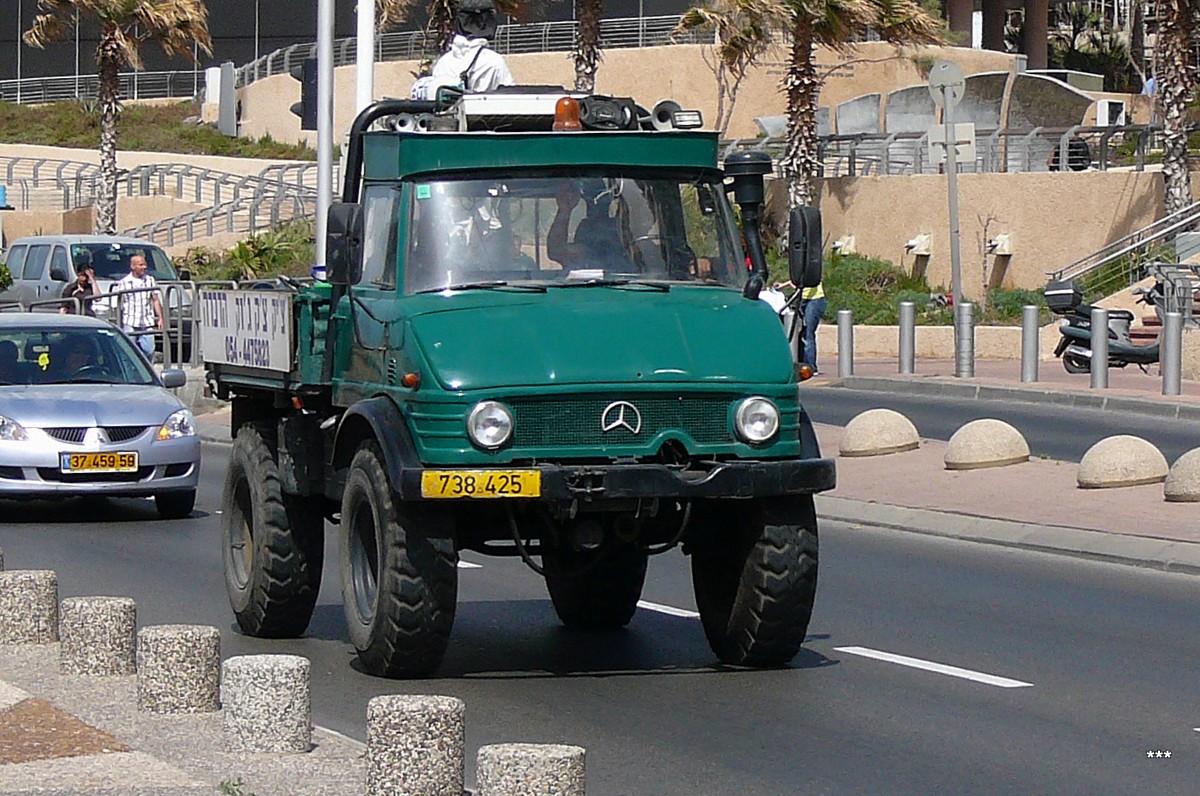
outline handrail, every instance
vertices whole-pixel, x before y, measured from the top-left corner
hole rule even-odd
[[[1064,267],[1046,272],[1052,280],[1079,279],[1124,257],[1137,253],[1140,249],[1159,243],[1179,232],[1186,231],[1200,222],[1200,202],[1196,202],[1176,212],[1159,219],[1139,229]]]

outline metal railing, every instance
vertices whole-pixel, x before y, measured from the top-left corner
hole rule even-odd
[[[681,18],[677,15],[600,20],[601,47],[605,49],[626,48],[681,43],[709,43],[713,35],[694,32],[674,40],[671,35]],[[572,50],[578,22],[569,20],[561,21],[499,26],[491,45],[501,55]],[[315,43],[300,43],[274,51],[236,69],[236,85],[240,87],[272,75],[289,73],[306,58],[315,57]],[[426,36],[424,31],[404,31],[376,36],[375,61],[416,60],[426,56]],[[357,39],[345,38],[334,41],[334,66],[353,65],[357,56]]]
[[[39,104],[72,99],[93,100],[98,97],[99,75],[91,74],[72,75],[0,80],[0,100],[23,104]],[[124,72],[118,76],[120,98],[130,100],[172,98],[188,98],[197,96],[205,86],[203,70],[182,71]]]
[[[1097,275],[1103,273],[1104,292],[1113,292],[1133,284],[1145,277],[1147,273],[1147,260],[1153,258],[1156,249],[1165,246],[1179,233],[1193,228],[1200,220],[1200,201],[1166,216],[1111,243],[1095,252],[1062,268],[1046,272],[1052,280],[1074,279],[1079,280],[1098,279]]]
[[[286,221],[314,217],[316,208],[315,196],[288,194],[259,194],[254,196],[246,196],[215,206],[166,218],[124,230],[121,234],[141,238],[167,247],[222,233],[244,233],[252,235],[275,227]]]
[[[1128,125],[1117,127],[1037,127],[1030,129],[976,129],[975,160],[960,163],[960,173],[1045,172],[1051,170],[1055,151],[1067,151],[1064,170],[1109,170],[1121,168],[1142,171],[1150,160],[1149,151],[1162,127],[1147,125]],[[930,159],[928,134],[924,132],[903,133],[867,133],[820,136],[817,156],[822,165],[824,177],[931,174],[941,173],[944,167]],[[777,160],[785,152],[786,138],[782,135],[753,139],[735,139],[721,143],[727,155],[736,149],[755,149],[765,151]],[[1087,157],[1077,157],[1071,141],[1083,141],[1087,146]]]

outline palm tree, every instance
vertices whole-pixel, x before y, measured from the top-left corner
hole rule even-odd
[[[943,21],[933,16],[914,0],[756,0],[754,13],[769,21],[759,29],[767,44],[782,43],[789,48],[788,68],[782,86],[786,96],[788,124],[788,143],[779,167],[788,187],[789,207],[813,205],[816,199],[816,181],[821,169],[817,154],[817,103],[823,79],[817,72],[814,57],[815,47],[822,45],[841,51],[849,50],[870,32],[884,41],[899,45],[944,43],[948,38]],[[728,66],[733,67],[740,56],[736,48],[722,54]],[[751,59],[752,64],[762,54],[760,49]]]
[[[1167,0],[1158,4],[1159,24],[1156,43],[1156,73],[1157,91],[1163,114],[1163,160],[1165,209],[1168,214],[1179,211],[1193,203],[1191,183],[1187,162],[1187,110],[1196,93],[1197,79],[1196,44],[1200,41],[1200,3],[1195,0]]]
[[[102,234],[114,234],[116,227],[116,179],[117,123],[121,108],[119,96],[119,74],[123,67],[137,69],[142,65],[140,49],[148,41],[157,42],[167,55],[192,58],[196,47],[211,55],[211,43],[207,22],[208,13],[203,0],[38,0],[40,13],[34,18],[31,28],[24,33],[24,41],[31,46],[42,48],[51,42],[64,38],[82,18],[95,18],[101,30],[95,56],[99,72],[98,99],[100,114],[100,184],[97,199],[96,230]]]
[[[575,67],[575,90],[583,92],[593,92],[595,88],[595,76],[602,57],[600,43],[600,25],[603,9],[603,0],[576,0],[577,28],[572,57]]]
[[[713,71],[717,86],[717,115],[713,127],[724,136],[736,105],[738,89],[749,67],[771,47],[769,28],[771,20],[768,10],[759,0],[712,0],[708,7],[688,9],[672,36],[683,39],[688,31],[699,30],[711,35],[715,54],[715,62],[710,61],[711,56],[705,55],[706,62]]]

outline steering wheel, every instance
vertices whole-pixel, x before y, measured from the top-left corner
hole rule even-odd
[[[92,364],[81,366],[68,376],[69,381],[84,377],[94,377],[104,375],[104,369],[98,365]]]
[[[625,251],[631,262],[645,266],[647,264],[644,254],[654,251],[657,255],[657,260],[661,261],[663,256],[663,246],[665,239],[663,235],[656,233],[650,233],[633,238],[625,247]],[[646,244],[654,244],[655,248],[651,249]]]

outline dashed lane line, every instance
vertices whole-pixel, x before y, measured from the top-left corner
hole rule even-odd
[[[699,618],[700,614],[696,612],[667,605],[644,601],[639,601],[636,605],[640,608],[672,616],[687,618]]]
[[[475,569],[482,568],[482,565],[460,559],[457,565],[459,569]]]
[[[841,652],[951,676],[998,687],[1009,688],[1032,687],[1032,683],[1007,678],[953,666],[895,654],[862,647],[851,646],[834,648],[836,652]]]

